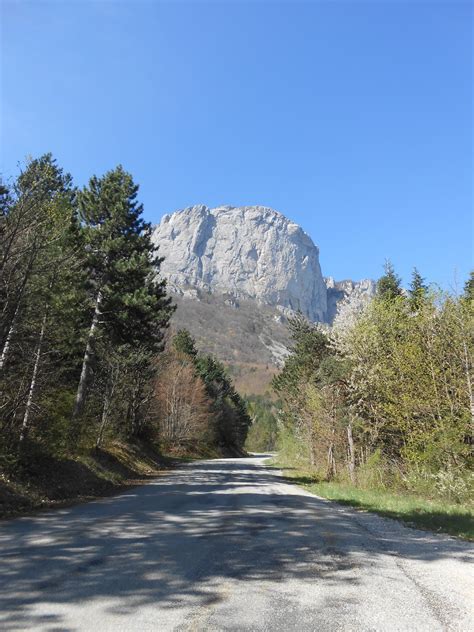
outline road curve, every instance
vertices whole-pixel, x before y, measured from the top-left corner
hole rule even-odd
[[[415,630],[458,630],[464,632],[474,629],[472,561],[474,546],[451,538],[410,529],[398,523],[322,500],[284,481],[276,472],[265,467],[263,457],[194,462],[116,497],[0,523],[0,630],[88,631],[210,631],[215,630],[250,631]]]

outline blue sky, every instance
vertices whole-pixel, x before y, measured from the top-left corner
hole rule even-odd
[[[392,2],[253,2],[59,1],[51,2],[2,0],[1,77],[1,170],[5,177],[12,176],[25,156],[51,151],[79,185],[121,162],[139,182],[147,220],[158,221],[162,214],[193,204],[267,204],[299,223],[320,247],[323,274],[341,278],[379,277],[384,259],[390,257],[406,283],[415,264],[428,279],[446,286],[464,280],[472,264],[472,145],[472,11],[472,2],[399,0]]]

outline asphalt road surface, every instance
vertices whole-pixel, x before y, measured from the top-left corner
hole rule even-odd
[[[278,473],[263,466],[264,455],[251,458],[194,462],[116,497],[0,523],[0,630],[91,631],[269,630],[273,632],[343,630],[427,630],[474,630],[473,545],[447,537],[413,530],[398,523],[322,500],[284,481]]]

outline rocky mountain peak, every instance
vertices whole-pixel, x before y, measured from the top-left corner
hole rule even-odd
[[[327,317],[327,288],[321,273],[318,249],[310,238],[297,224],[270,208],[261,206],[247,206],[243,207],[221,206],[212,209],[204,205],[196,205],[163,217],[153,231],[153,240],[159,247],[160,255],[166,257],[162,266],[162,275],[168,279],[170,289],[178,293],[186,292],[187,288],[197,288],[204,291],[225,293],[236,297],[255,299],[262,303],[276,307],[285,313],[299,310],[313,321],[325,321]]]

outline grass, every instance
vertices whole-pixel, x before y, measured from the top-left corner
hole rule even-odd
[[[300,485],[309,491],[319,496],[366,511],[373,512],[383,516],[403,521],[410,526],[427,530],[446,533],[469,540],[474,541],[474,508],[450,502],[425,498],[417,495],[383,489],[366,489],[342,482],[328,482],[322,481],[310,473],[273,461],[268,464],[283,470],[284,477],[289,481]]]

